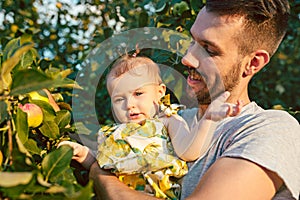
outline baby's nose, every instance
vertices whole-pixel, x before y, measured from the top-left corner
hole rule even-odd
[[[127,109],[131,109],[131,108],[135,107],[135,99],[133,98],[128,98],[127,101]]]

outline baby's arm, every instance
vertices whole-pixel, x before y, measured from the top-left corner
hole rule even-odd
[[[162,119],[167,127],[169,132],[174,149],[177,155],[182,159],[186,161],[191,161],[195,160],[201,156],[207,149],[212,138],[213,134],[215,130],[216,122],[217,121],[224,118],[228,116],[236,116],[241,111],[242,105],[240,101],[235,105],[224,103],[231,93],[225,92],[219,97],[211,103],[207,110],[200,121],[190,130],[187,124],[184,119],[177,115],[173,115],[169,118],[165,117]]]
[[[89,148],[78,143],[69,141],[62,141],[64,142],[60,142],[58,146],[59,147],[63,145],[67,145],[73,148],[73,155],[72,159],[76,161],[82,165],[85,169],[89,170],[91,165],[96,161],[95,157],[92,152]]]
[[[226,103],[226,101],[229,97],[230,96],[230,92],[226,91],[213,101],[211,103],[204,114],[202,118],[202,119],[206,119],[214,121],[218,121],[227,117],[231,117],[236,116],[240,113],[243,106],[242,101],[238,100],[236,104],[234,104]]]
[[[190,130],[187,124],[183,118],[178,115],[173,115],[170,117],[166,117],[162,118],[162,119],[167,127],[171,140],[172,144],[177,155],[179,157],[183,160],[188,161],[192,161],[198,158],[204,153],[207,148],[213,134],[214,128],[214,122],[211,120],[201,120]]]

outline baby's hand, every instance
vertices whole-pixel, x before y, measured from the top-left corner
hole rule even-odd
[[[95,160],[95,158],[88,147],[82,145],[75,142],[67,141],[63,141],[58,144],[58,148],[59,147],[63,145],[67,145],[70,146],[73,150],[73,155],[72,159],[76,161],[82,165],[85,169],[89,169],[91,165]]]
[[[226,103],[226,101],[229,97],[230,96],[230,92],[226,91],[214,100],[211,103],[205,113],[205,118],[208,119],[215,121],[217,121],[223,119],[227,117],[231,117],[236,116],[240,113],[243,106],[243,104],[241,100],[238,100],[236,104]]]

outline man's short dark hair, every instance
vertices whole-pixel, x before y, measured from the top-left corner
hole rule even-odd
[[[240,50],[243,55],[249,54],[257,49],[264,49],[268,51],[271,56],[275,53],[286,32],[288,25],[288,19],[290,12],[290,8],[288,0],[206,0],[206,8],[208,12],[218,13],[218,15],[239,16],[243,17],[245,21],[243,29],[236,35],[236,39]]]

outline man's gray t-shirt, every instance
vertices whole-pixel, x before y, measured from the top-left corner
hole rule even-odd
[[[300,127],[298,122],[285,111],[273,110],[264,110],[253,102],[244,107],[240,115],[223,119],[218,124],[216,129],[210,146],[205,155],[189,165],[189,173],[182,179],[182,190],[181,199],[188,197],[195,189],[201,178],[207,170],[218,158],[225,157],[234,157],[247,159],[278,174],[284,182],[284,186],[276,194],[273,199],[279,200],[280,199],[298,199],[300,188]],[[197,121],[197,109],[186,109],[180,115],[186,120],[190,127]]]

